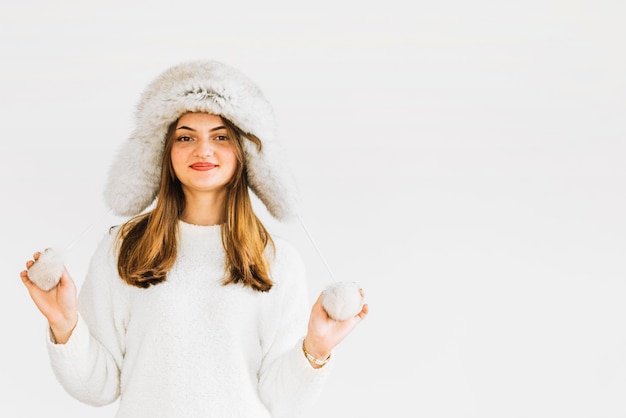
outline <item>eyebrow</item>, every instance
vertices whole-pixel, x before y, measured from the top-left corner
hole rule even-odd
[[[195,132],[196,130],[190,127],[183,125],[178,127],[177,126],[176,130],[186,130],[193,131]],[[217,131],[220,130],[225,129],[227,128],[223,125],[219,126],[218,126],[209,130],[209,132]]]

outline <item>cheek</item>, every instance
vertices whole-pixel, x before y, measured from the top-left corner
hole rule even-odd
[[[227,163],[227,164],[229,168],[228,176],[232,179],[235,175],[237,171],[239,164],[239,162],[237,158],[235,150],[233,149],[234,150],[230,150],[223,156],[222,163]]]
[[[183,153],[175,148],[172,148],[172,150],[170,154],[171,163],[174,170],[174,173],[178,176],[179,167],[184,164],[185,160],[185,158],[184,153]]]
[[[223,163],[227,163],[232,166],[235,167],[238,163],[236,152],[235,148],[232,146],[227,146],[229,147],[224,147],[221,151],[221,158]]]

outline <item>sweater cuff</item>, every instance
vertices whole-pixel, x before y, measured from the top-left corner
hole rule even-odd
[[[89,330],[87,325],[79,314],[77,323],[72,332],[68,340],[65,344],[57,344],[49,326],[46,329],[46,345],[49,352],[54,358],[72,356],[73,354],[81,351],[80,347],[88,344],[89,336]]]

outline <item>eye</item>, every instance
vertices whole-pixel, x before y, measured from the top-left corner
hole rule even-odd
[[[192,138],[184,135],[177,138],[177,141],[182,142],[188,142],[192,140]]]
[[[214,139],[218,141],[228,141],[229,139],[229,137],[225,135],[219,135],[214,138]]]

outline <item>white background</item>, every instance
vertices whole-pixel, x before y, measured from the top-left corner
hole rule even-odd
[[[626,142],[626,6],[622,0],[439,1],[311,2],[106,1],[102,2],[29,0],[4,4],[0,16],[0,83],[2,222],[0,258],[0,326],[3,348],[0,363],[0,417],[113,417],[116,405],[96,409],[69,398],[52,375],[44,345],[44,321],[19,280],[19,272],[34,251],[47,247],[68,248],[67,265],[79,286],[95,244],[113,220],[102,201],[103,180],[115,151],[130,132],[133,108],[143,87],[164,69],[185,59],[213,58],[238,68],[260,85],[276,109],[301,192],[303,219],[336,278],[357,281],[365,288],[372,313],[336,351],[335,373],[310,417],[550,417],[626,417]],[[300,224],[278,225],[267,224],[291,238],[307,260],[312,291],[319,292],[332,279]]]

